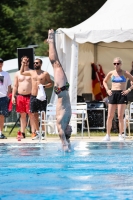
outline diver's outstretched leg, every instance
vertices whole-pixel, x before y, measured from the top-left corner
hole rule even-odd
[[[71,116],[70,101],[69,94],[67,90],[67,88],[64,92],[64,90],[59,93],[59,95],[57,92],[58,97],[56,107],[56,111],[57,127],[59,135],[60,138],[62,143],[62,147],[65,152],[70,152],[70,139],[69,139],[71,134],[70,133],[70,128],[68,124],[70,120]],[[49,44],[49,58],[54,70],[54,83],[56,87],[60,88],[64,86],[65,86],[66,82],[67,82],[67,78],[65,74],[61,64],[59,60],[55,44],[55,34],[53,29],[52,29],[48,31],[48,37],[47,41]],[[68,118],[68,120],[65,119]]]

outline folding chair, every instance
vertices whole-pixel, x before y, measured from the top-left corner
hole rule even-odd
[[[124,125],[124,134],[126,137],[126,129],[128,126],[128,133],[129,133],[128,137],[131,137],[130,124],[133,124],[133,102],[131,102],[129,108],[130,109],[125,109]]]
[[[82,102],[84,103],[79,103],[73,104],[71,105],[72,115],[70,122],[70,123],[74,121],[78,124],[79,122],[81,125],[81,135],[83,139],[83,132],[85,120],[87,123],[87,127],[89,139],[90,137],[89,123],[88,120],[87,105],[87,103]]]
[[[50,104],[47,105],[46,112],[45,111],[41,111],[40,114],[40,118],[39,116],[40,120],[40,124],[39,129],[41,136],[42,134],[41,135],[42,131],[42,126],[46,127],[45,128],[45,140],[47,137],[47,131],[48,133],[47,127],[49,126],[52,131],[52,129],[54,130],[50,133],[55,133],[56,127],[56,105],[50,103]],[[54,128],[51,127],[54,126]]]
[[[70,125],[73,122],[80,123],[82,125],[81,128],[81,134],[83,138],[83,136],[84,122],[86,121],[87,123],[88,135],[90,138],[89,124],[88,120],[87,107],[87,103],[77,103],[75,104],[71,104],[72,115],[70,121]],[[47,105],[46,114],[43,110],[40,114],[40,134],[42,131],[42,127],[44,124],[45,128],[45,134],[47,134],[47,129],[48,125],[50,127],[54,126],[53,127],[55,133],[57,129],[56,124],[56,105],[51,103]],[[44,114],[44,119],[43,117]]]

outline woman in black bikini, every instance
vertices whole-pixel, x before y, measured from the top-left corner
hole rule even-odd
[[[68,91],[69,87],[69,84],[66,76],[58,57],[55,45],[55,35],[53,30],[49,30],[48,35],[49,51],[49,58],[53,67],[54,71],[54,83],[55,85],[54,90],[55,92],[58,96],[58,98],[56,106],[56,111],[57,127],[60,138],[62,142],[63,150],[66,151],[70,152],[70,138],[72,130],[70,125],[69,124],[71,116],[71,108],[69,95]]]
[[[107,92],[109,101],[108,104],[108,115],[106,124],[107,126],[107,133],[105,137],[104,136],[103,141],[110,141],[110,132],[112,125],[112,120],[114,116],[116,109],[116,107],[118,112],[119,128],[119,141],[123,141],[125,139],[122,137],[122,133],[124,129],[123,125],[124,127],[123,117],[127,102],[127,94],[131,91],[132,87],[132,86],[126,90],[126,82],[128,77],[132,82],[133,80],[133,76],[127,71],[121,70],[122,62],[121,58],[118,57],[114,59],[113,63],[115,70],[109,72],[103,81],[103,84]],[[108,87],[107,83],[109,80],[110,78],[112,83],[111,90]]]

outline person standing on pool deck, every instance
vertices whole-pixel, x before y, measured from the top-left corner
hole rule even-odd
[[[70,150],[70,138],[72,130],[70,125],[69,124],[71,116],[71,108],[69,95],[68,91],[69,87],[69,84],[65,73],[60,62],[58,57],[56,48],[55,43],[55,34],[53,29],[50,29],[48,33],[48,37],[47,41],[49,45],[49,58],[54,70],[54,85],[55,83],[54,90],[55,92],[58,96],[56,107],[56,113],[57,127],[60,139],[61,139],[62,145],[64,151],[69,152]]]
[[[116,57],[115,59],[114,57],[113,64],[115,69],[109,72],[106,76],[103,81],[103,84],[107,92],[109,101],[108,104],[108,115],[106,124],[107,126],[107,133],[105,137],[104,136],[103,141],[110,141],[110,133],[112,125],[112,120],[114,116],[114,114],[117,108],[119,124],[119,141],[123,141],[124,139],[122,135],[124,128],[124,123],[123,119],[124,113],[126,107],[127,101],[127,94],[132,90],[133,86],[129,87],[126,91],[126,81],[128,77],[132,82],[133,80],[133,76],[127,71],[125,71],[121,68],[122,64],[122,59],[118,57]],[[112,83],[111,89],[109,89],[107,83],[109,80],[110,78]]]
[[[41,88],[45,93],[45,88],[49,88],[53,86],[52,81],[48,72],[41,70],[42,62],[43,61],[39,58],[36,58],[34,62],[34,70],[26,71],[24,70],[24,66],[22,65],[20,70],[20,74],[24,75],[25,76],[30,76],[31,78],[32,86],[31,90],[30,103],[30,112],[31,112],[33,116],[34,126],[36,131],[36,135],[31,139],[35,140],[33,139],[39,139],[40,135],[39,130],[39,117],[38,112],[45,111],[46,111],[47,102],[47,98],[44,99],[46,100],[39,100],[37,96],[40,88],[40,86],[42,86]]]
[[[12,102],[15,106],[16,104],[16,112],[19,113],[20,113],[21,136],[24,138],[25,138],[25,130],[27,122],[27,114],[29,115],[31,128],[32,132],[33,135],[35,131],[35,129],[33,125],[33,118],[30,112],[30,104],[31,86],[32,88],[31,82],[31,78],[30,76],[26,77],[20,74],[20,71],[17,71],[15,75],[14,84],[12,94]],[[32,71],[29,67],[29,61],[30,63],[29,57],[25,56],[24,55],[21,59],[21,66],[23,66],[25,72],[26,71]],[[15,94],[18,93],[17,95]]]
[[[3,130],[5,117],[8,117],[8,105],[9,101],[8,96],[11,92],[11,80],[9,75],[8,72],[6,72],[2,70],[3,65],[3,61],[4,62],[2,58],[0,58],[0,139],[7,139],[5,135],[2,132]]]

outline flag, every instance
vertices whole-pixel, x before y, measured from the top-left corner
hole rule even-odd
[[[103,84],[103,79],[105,78],[105,74],[104,73],[101,65],[99,63],[98,66],[98,70],[97,71],[100,83],[101,92],[104,99],[107,95],[107,94]]]
[[[102,100],[101,94],[100,81],[98,80],[97,71],[97,66],[93,63],[91,64],[92,70],[92,91],[94,95],[96,101],[97,100]]]
[[[105,76],[104,72],[103,71],[102,67],[99,63],[99,65],[95,65],[94,63],[91,64],[92,68],[92,91],[94,95],[95,99],[95,100],[99,100],[99,101],[103,100],[103,98],[107,97],[107,94],[105,89],[103,85],[103,80]]]

